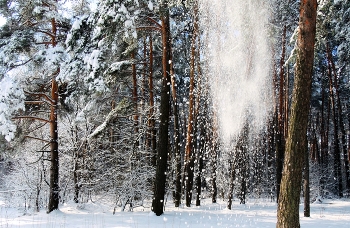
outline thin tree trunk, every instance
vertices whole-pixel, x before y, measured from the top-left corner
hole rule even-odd
[[[200,206],[201,205],[200,201],[201,203],[202,185],[202,179],[203,163],[203,152],[202,154],[203,148],[201,147],[198,150],[197,156],[198,168],[198,173],[196,179],[196,187],[197,191],[196,200],[196,206]],[[203,143],[200,143],[201,146],[205,146],[203,144]],[[202,137],[205,137],[203,136],[205,135],[201,134]],[[204,131],[204,128],[201,129]]]
[[[248,144],[249,124],[247,120],[246,120],[238,142],[236,148],[237,163],[236,164],[239,171],[238,173],[240,177],[240,193],[239,191],[240,204],[245,204],[246,200],[247,188],[247,164],[248,156],[247,158],[248,150]]]
[[[75,151],[74,156],[74,167],[73,172],[74,190],[74,197],[73,199],[75,203],[79,203],[79,196],[81,185],[79,182],[79,171],[80,169],[79,162],[82,156],[81,153],[80,148],[77,148],[79,149]],[[76,125],[75,130],[75,141],[77,144],[79,140],[78,135],[78,128]],[[74,138],[74,133],[72,135]],[[113,104],[112,107],[113,109]]]
[[[153,46],[152,37],[150,34],[150,42],[149,47],[150,45],[149,58],[149,77],[148,81],[149,85],[149,103],[150,107],[148,120],[149,132],[149,143],[151,150],[151,163],[155,168],[156,166],[156,131],[155,126],[154,107],[154,103],[153,74]]]
[[[213,122],[212,132],[212,136],[211,155],[210,153],[212,170],[211,176],[212,194],[212,203],[216,203],[217,201],[217,195],[218,193],[216,180],[217,178],[217,170],[218,154],[219,144],[218,139],[219,141],[217,130],[218,132],[218,128],[217,117],[215,112],[214,110],[212,119],[213,118],[212,122]]]
[[[347,151],[346,144],[346,137],[345,126],[343,120],[343,115],[342,106],[340,98],[340,93],[338,83],[338,78],[335,66],[331,52],[329,47],[327,43],[327,54],[329,61],[330,62],[334,77],[334,83],[335,93],[337,104],[338,118],[340,131],[341,133],[341,139],[342,151],[344,160],[345,176],[345,186],[348,190],[350,189],[349,174],[349,164]]]
[[[230,180],[229,186],[228,203],[227,207],[230,211],[232,208],[233,195],[234,187],[234,182],[236,177],[235,172],[235,159],[233,158],[232,160],[234,161],[230,162],[230,169],[231,167],[230,173],[230,177],[229,182]]]
[[[325,90],[326,84],[325,80],[322,80],[322,95],[321,116],[321,121],[320,119],[321,124],[320,129],[321,139],[320,148],[321,146],[320,157],[320,169],[321,173],[320,182],[320,194],[322,198],[324,195],[324,191],[326,182],[324,174],[327,170],[326,167],[328,163],[328,134],[329,118],[329,114],[328,115],[327,114],[328,118],[325,117],[325,107],[327,102],[326,101],[326,92]],[[329,106],[330,105],[327,105],[326,112],[329,113]],[[327,127],[326,124],[326,120],[327,122]]]
[[[307,143],[306,143],[305,148],[305,152],[304,171],[304,184],[303,188],[304,192],[304,217],[310,217],[310,186],[309,167],[309,156]]]
[[[342,191],[343,191],[342,179],[341,170],[341,156],[340,147],[339,132],[339,128],[337,118],[335,99],[335,95],[333,91],[334,84],[333,83],[331,68],[330,58],[328,55],[328,65],[329,85],[330,95],[332,114],[333,121],[334,127],[334,171],[335,175],[334,177],[337,183],[336,186],[336,190],[335,188],[336,194],[340,197],[344,196],[343,195]],[[327,46],[327,51],[328,49],[328,44]]]
[[[286,146],[285,160],[283,170],[279,200],[278,200],[277,223],[276,228],[300,228],[299,213],[299,208],[302,173],[304,158],[308,120],[309,111],[311,96],[311,90],[313,67],[317,9],[317,0],[302,0],[300,10],[299,30],[295,76],[295,86],[294,84],[290,121]]]
[[[284,97],[285,93],[284,84],[285,84],[284,73],[285,54],[286,38],[286,27],[285,25],[283,29],[282,40],[282,54],[280,62],[280,67],[279,100],[278,123],[278,129],[276,139],[276,164],[277,194],[277,201],[278,201],[280,189],[280,186],[282,175],[284,157],[285,143],[285,137],[284,133],[285,131],[284,120],[285,114],[284,116],[285,108],[284,110],[285,101]]]
[[[179,131],[180,127],[179,120],[179,113],[178,109],[177,92],[176,86],[175,75],[173,65],[172,52],[170,52],[170,72],[172,91],[173,106],[174,126],[174,140],[175,146],[174,144],[175,152],[174,150],[175,158],[175,186],[174,199],[175,207],[179,207],[181,203],[181,159],[180,142],[180,138]]]
[[[40,174],[39,182],[36,187],[36,194],[35,207],[37,212],[41,211],[40,210],[40,195],[42,183],[43,177],[42,171],[38,169],[39,174],[40,172],[39,176]]]
[[[203,163],[203,159],[205,147],[205,140],[204,140],[206,133],[206,131],[203,119],[201,122],[201,117],[204,115],[200,115],[200,104],[202,93],[202,88],[201,83],[202,73],[200,65],[200,54],[197,50],[196,54],[198,78],[197,83],[198,84],[197,89],[196,105],[195,116],[195,123],[196,129],[200,128],[199,144],[197,149],[197,153],[198,173],[196,179],[196,187],[197,191],[196,202],[196,206],[200,206],[201,195],[202,189],[202,173],[204,164]],[[200,47],[200,37],[198,37],[198,47]],[[205,106],[204,110],[205,110],[209,109],[208,108],[205,102]],[[196,132],[198,132],[197,129]]]
[[[285,83],[285,94],[284,98],[285,102],[284,107],[284,131],[285,141],[288,134],[288,129],[289,111],[289,68],[287,64],[287,69]]]
[[[138,108],[138,104],[137,79],[136,65],[135,60],[136,62],[135,55],[135,51],[134,49],[131,53],[131,58],[133,62],[132,65],[132,77],[133,83],[132,96],[132,100],[134,104],[134,110],[135,114],[133,115],[134,123],[134,130],[135,134],[138,134],[139,128],[138,130],[139,121]],[[135,143],[138,144],[138,142]]]
[[[194,29],[192,39],[191,49],[190,72],[190,77],[189,100],[189,109],[188,122],[186,142],[185,157],[185,169],[186,191],[186,206],[189,207],[191,206],[192,193],[193,183],[193,179],[194,161],[192,153],[193,147],[193,134],[194,112],[194,86],[195,66],[196,50],[195,52],[196,44],[198,27],[197,20],[197,7],[195,4],[194,15],[195,19],[194,20]]]

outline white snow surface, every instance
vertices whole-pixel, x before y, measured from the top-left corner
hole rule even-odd
[[[202,200],[202,206],[198,207],[194,206],[190,208],[185,207],[175,208],[171,202],[166,205],[165,213],[161,216],[157,216],[151,212],[149,202],[147,207],[140,207],[134,208],[133,212],[116,212],[113,216],[113,207],[110,203],[100,204],[90,202],[85,204],[75,204],[71,202],[60,206],[59,210],[53,212],[47,215],[44,210],[34,213],[29,211],[25,213],[22,208],[9,207],[5,205],[5,200],[0,197],[0,227],[64,227],[68,228],[97,227],[140,228],[193,227],[252,227],[256,228],[261,227],[275,227],[276,221],[276,203],[267,199],[251,200],[245,205],[240,205],[238,201],[234,202],[232,210],[227,210],[225,202],[221,201],[218,203],[213,204],[208,200]],[[341,200],[326,200],[321,203],[319,202],[311,204],[311,218],[303,218],[302,205],[300,207],[301,228],[325,228],[329,227],[348,228],[350,223],[350,199],[343,199]]]

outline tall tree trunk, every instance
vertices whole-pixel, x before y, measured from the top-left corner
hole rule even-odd
[[[240,180],[240,190],[239,194],[240,204],[245,204],[246,200],[247,188],[247,179],[248,175],[247,174],[248,170],[247,166],[248,158],[247,156],[248,152],[248,143],[249,125],[248,120],[246,120],[242,131],[236,146],[236,152],[237,160],[236,165],[239,170],[238,173]]]
[[[169,36],[170,32],[169,21],[169,17],[168,2],[165,0],[161,4],[160,9],[161,13],[162,29],[162,37],[163,55],[162,57],[163,73],[160,106],[160,114],[161,112],[160,120],[157,158],[156,173],[154,189],[154,196],[152,204],[152,210],[158,217],[163,213],[166,178],[166,172],[168,156],[168,130],[169,122],[170,100],[170,67],[169,63],[170,55],[170,43]]]
[[[210,151],[211,151],[210,156],[212,170],[211,175],[211,179],[212,191],[211,189],[212,197],[212,203],[216,203],[217,201],[217,196],[218,192],[217,187],[217,170],[218,156],[219,144],[218,129],[217,116],[214,110],[212,120],[213,127],[212,128],[212,141]]]
[[[203,148],[199,148],[198,151],[197,157],[198,167],[198,173],[196,179],[196,187],[197,191],[196,200],[196,206],[200,206],[201,205],[200,201],[201,203],[202,185],[202,179],[203,165],[203,154],[202,152]]]
[[[328,163],[328,132],[329,118],[325,118],[325,108],[327,112],[328,113],[329,113],[329,105],[326,106],[327,102],[326,101],[326,93],[325,88],[327,83],[326,82],[324,78],[322,81],[322,97],[321,114],[321,118],[320,123],[321,121],[320,128],[321,139],[320,148],[320,170],[321,174],[320,179],[320,194],[322,198],[324,194],[324,190],[326,182],[324,174],[327,169],[326,168],[326,167]],[[329,116],[328,114],[326,115]],[[327,121],[327,126],[326,124]]]
[[[189,207],[191,206],[193,179],[194,161],[192,153],[193,147],[193,141],[192,143],[193,138],[194,108],[194,82],[195,72],[196,44],[198,27],[197,20],[197,7],[195,2],[194,17],[194,27],[192,39],[191,49],[190,72],[190,77],[189,100],[189,109],[188,122],[186,142],[185,155],[185,169],[186,191],[186,206]]]
[[[269,121],[268,136],[268,145],[266,155],[267,176],[266,178],[269,188],[269,194],[271,198],[271,201],[276,200],[274,199],[275,195],[275,192],[274,187],[275,185],[272,181],[272,183],[268,180],[273,180],[274,178],[274,170],[273,161],[275,157],[274,155],[275,153],[275,146],[274,148],[275,142],[275,118],[271,117]]]
[[[305,149],[308,118],[311,96],[311,90],[313,67],[317,9],[317,0],[302,0],[300,10],[299,30],[298,41],[294,88],[293,91],[290,121],[286,146],[285,157],[280,193],[278,204],[277,219],[277,228],[296,228],[300,227],[299,214],[300,195],[303,164]]]
[[[152,36],[150,36],[150,42],[149,47],[150,45],[149,56],[149,77],[148,81],[149,85],[149,103],[150,107],[148,120],[149,134],[149,144],[151,148],[151,163],[155,168],[156,166],[156,131],[155,127],[154,106],[154,101],[153,80],[153,47]]]
[[[330,61],[330,57],[328,55],[328,70],[329,82],[330,98],[331,102],[332,116],[334,127],[334,173],[335,173],[334,177],[337,183],[336,186],[335,193],[340,197],[344,196],[343,195],[342,175],[341,174],[341,157],[340,146],[339,131],[339,127],[337,118],[336,105],[336,101],[334,91],[334,85],[333,81],[331,65]],[[327,50],[329,49],[327,44]]]
[[[138,96],[137,81],[136,62],[135,55],[135,51],[134,49],[131,53],[131,58],[133,62],[132,65],[132,78],[133,84],[132,95],[132,99],[134,106],[134,110],[135,114],[133,115],[134,125],[134,130],[135,134],[138,134],[139,129],[138,128],[139,123],[138,106]],[[138,142],[135,142],[136,146],[138,146]]]
[[[201,117],[205,116],[204,115],[200,115],[200,105],[202,93],[201,80],[202,74],[200,64],[200,55],[198,50],[196,54],[198,78],[197,83],[198,83],[197,90],[196,104],[195,117],[195,123],[196,129],[200,129],[199,132],[200,132],[196,158],[198,165],[198,172],[196,178],[196,188],[197,192],[196,199],[196,206],[200,206],[201,195],[202,187],[202,173],[204,165],[203,163],[203,159],[205,147],[205,141],[206,131],[203,119]],[[198,47],[200,47],[200,38],[198,38]],[[205,102],[205,105],[204,110],[205,110],[209,109],[208,108]],[[198,130],[195,131],[198,132]]]
[[[81,156],[81,152],[79,147],[78,149],[74,151],[74,162],[73,173],[74,191],[74,195],[73,199],[75,203],[79,203],[79,198],[80,186],[81,188],[79,181],[79,169],[80,171],[79,163]],[[72,130],[72,137],[75,137],[75,143],[77,143],[79,142],[78,133],[78,128],[76,125],[74,130]]]
[[[50,156],[50,191],[48,209],[48,214],[54,210],[58,209],[59,199],[59,166],[58,143],[58,139],[57,116],[57,106],[59,97],[58,96],[58,86],[55,78],[59,73],[61,69],[58,68],[56,73],[52,75],[51,92],[51,97],[52,103],[50,109],[50,132],[51,140],[50,145],[51,149]],[[53,36],[51,38],[52,46],[55,47],[57,43],[56,38],[57,31],[57,27],[55,19],[51,19],[51,23],[52,31]]]
[[[304,171],[304,183],[303,187],[304,193],[304,217],[310,217],[310,186],[309,167],[309,159],[308,146],[306,142],[305,147],[305,152]]]
[[[50,118],[50,132],[51,140],[50,144],[51,150],[50,155],[50,191],[48,209],[48,214],[54,210],[58,209],[59,199],[59,167],[58,144],[58,140],[57,119],[57,115],[58,93],[58,87],[55,78],[52,78],[52,84],[51,97],[53,104],[51,105]]]
[[[284,108],[284,131],[285,141],[288,134],[288,129],[289,111],[289,67],[287,64],[287,69],[285,83],[285,88],[284,103],[285,101]]]
[[[285,91],[284,87],[285,83],[284,74],[285,52],[286,40],[286,27],[285,25],[283,29],[282,40],[282,54],[280,62],[280,72],[279,95],[279,100],[278,123],[278,127],[276,139],[276,164],[277,194],[277,201],[278,201],[280,189],[280,186],[282,175],[284,157],[285,143],[285,136],[284,134],[285,130],[284,121],[285,114],[284,116],[285,108],[284,109],[285,101]]]
[[[172,93],[173,105],[174,127],[174,144],[175,163],[175,186],[174,199],[175,207],[179,207],[181,203],[181,160],[180,141],[180,137],[179,132],[180,128],[179,115],[178,107],[177,94],[175,76],[173,65],[173,62],[172,53],[170,50],[170,70]]]
[[[343,114],[339,88],[338,83],[338,78],[337,73],[331,52],[329,47],[327,43],[327,54],[329,62],[331,65],[332,73],[333,71],[334,81],[335,95],[337,103],[337,108],[339,125],[341,136],[342,153],[343,153],[345,173],[345,185],[346,189],[350,190],[349,169],[349,164],[347,151],[346,144],[346,137],[345,126],[343,120]]]
[[[231,169],[229,173],[230,173],[230,177],[229,182],[230,180],[229,186],[228,203],[227,207],[230,211],[232,207],[233,196],[234,186],[234,182],[236,177],[235,168],[235,158],[233,158],[232,161],[229,162],[230,166],[230,170]]]

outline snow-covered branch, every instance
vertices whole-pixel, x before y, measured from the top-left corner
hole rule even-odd
[[[120,111],[128,107],[128,103],[126,99],[124,99],[113,109],[111,111],[107,116],[105,119],[105,121],[94,130],[87,138],[87,140],[91,140],[90,139],[95,137],[99,135],[108,125],[117,115]]]

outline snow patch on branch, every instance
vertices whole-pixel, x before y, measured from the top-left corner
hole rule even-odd
[[[108,68],[107,73],[111,74],[116,72],[120,72],[121,71],[123,66],[127,66],[132,64],[132,62],[128,60],[123,60],[125,61],[121,61],[112,63],[110,67]]]
[[[18,85],[12,78],[5,76],[0,82],[0,89],[1,87],[0,94],[0,134],[4,135],[7,141],[11,141],[15,136],[16,129],[16,125],[12,121],[12,114],[20,109],[24,109],[24,101],[25,97],[23,92]]]
[[[117,106],[117,107],[112,110],[111,111],[107,116],[105,119],[105,121],[94,130],[87,138],[88,141],[97,136],[106,128],[111,121],[112,120],[114,119],[121,110],[126,108],[128,105],[128,103],[126,99],[123,99]]]

